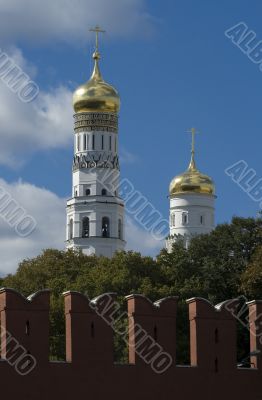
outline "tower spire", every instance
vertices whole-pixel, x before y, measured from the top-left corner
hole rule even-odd
[[[96,27],[90,29],[90,32],[94,32],[96,36],[95,45],[95,51],[93,54],[93,58],[95,61],[94,69],[92,74],[91,79],[93,79],[99,81],[103,80],[102,77],[99,67],[98,62],[100,60],[101,56],[99,52],[99,33],[105,33],[106,31],[101,29],[97,24]]]
[[[120,107],[120,96],[114,87],[102,79],[99,69],[99,45],[100,33],[105,32],[97,26],[89,30],[95,33],[94,60],[94,69],[91,78],[76,89],[73,95],[73,103],[75,124],[74,131],[74,153],[72,173],[72,196],[67,203],[67,249],[80,250],[87,255],[95,254],[99,256],[110,257],[117,251],[123,251],[125,246],[124,233],[124,202],[121,198],[118,190],[119,184],[118,125],[118,115]],[[108,173],[111,177],[108,183]]]
[[[198,133],[194,127],[192,127],[188,132],[189,134],[190,132],[192,136],[191,149],[191,158],[190,163],[188,169],[188,170],[193,171],[194,171],[198,168],[196,168],[195,157],[195,137],[196,133]]]
[[[194,127],[186,132],[191,134],[191,158],[187,169],[181,174],[175,176],[172,180],[169,187],[170,207],[170,234],[166,241],[166,245],[167,251],[171,253],[173,250],[173,244],[183,240],[185,248],[189,246],[191,239],[197,235],[208,234],[214,229],[214,215],[215,209],[214,205],[215,197],[215,186],[213,181],[209,176],[202,173],[197,169],[195,161],[195,135],[198,133]]]
[[[90,29],[90,32],[94,32],[96,36],[95,47],[95,51],[93,55],[93,58],[96,59],[100,59],[99,46],[99,33],[105,33],[106,31],[101,29],[97,24],[96,27]]]

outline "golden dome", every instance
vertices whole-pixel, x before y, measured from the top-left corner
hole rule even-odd
[[[213,180],[208,176],[201,173],[196,167],[194,157],[194,153],[192,153],[192,158],[187,171],[182,174],[177,176],[171,181],[169,189],[170,195],[171,197],[177,194],[186,193],[197,193],[211,195],[215,195],[215,186]]]
[[[99,63],[100,55],[97,49],[93,55],[93,58],[95,61],[94,69],[91,77],[89,81],[82,85],[77,88],[73,95],[73,107],[76,113],[87,112],[107,112],[118,113],[120,106],[120,98],[118,93],[116,89],[112,86],[105,82],[102,77],[99,68]]]

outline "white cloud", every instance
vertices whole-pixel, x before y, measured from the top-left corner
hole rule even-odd
[[[2,188],[7,192],[25,209],[27,214],[35,218],[37,224],[36,228],[29,236],[24,238],[18,236],[14,228],[10,227],[0,214],[0,252],[1,256],[0,275],[4,275],[8,273],[13,273],[17,269],[19,262],[26,258],[34,257],[40,254],[41,250],[47,248],[51,248],[64,249],[66,222],[66,213],[65,211],[66,199],[60,198],[49,190],[35,186],[31,184],[20,181],[13,183],[8,183],[0,178],[0,189]],[[127,249],[138,251],[146,255],[155,255],[164,243],[154,240],[150,234],[139,227],[128,217],[126,219],[126,231]]]
[[[130,152],[124,148],[122,148],[124,147],[120,148],[120,163],[123,164],[134,164],[138,162],[139,161],[138,156]]]
[[[33,102],[27,103],[23,103],[20,99],[17,93],[13,93],[3,80],[1,76],[1,58],[0,60],[0,101],[1,105],[0,112],[0,137],[1,143],[0,164],[15,168],[19,167],[24,161],[28,161],[28,155],[41,150],[60,148],[65,147],[70,145],[73,149],[73,123],[72,92],[67,88],[63,86],[53,89],[48,92],[40,90],[38,97]],[[7,52],[8,57],[26,73],[33,81],[37,76],[37,69],[23,57],[21,50],[11,46]],[[120,163],[133,164],[139,161],[137,157],[124,148],[120,149]]]
[[[8,54],[33,80],[37,79],[37,68],[25,59],[22,52],[13,45],[17,43],[30,42],[37,44],[63,42],[73,44],[81,44],[90,38],[89,28],[97,23],[108,31],[108,37],[141,34],[147,36],[153,31],[153,18],[146,12],[146,0],[48,0],[44,1],[34,0],[0,0],[0,42],[7,50]],[[41,90],[35,101],[31,103],[23,103],[0,79],[0,137],[1,143],[0,164],[16,168],[26,161],[33,152],[44,150],[73,146],[72,92],[65,86],[52,88],[48,91]],[[0,274],[14,272],[22,259],[38,255],[42,249],[47,247],[64,248],[65,228],[65,200],[46,189],[22,182],[8,183],[0,178],[0,188],[4,187],[37,221],[37,229],[27,238],[20,238],[0,217],[0,247],[1,257]],[[128,219],[127,224],[127,234],[128,248],[136,250],[146,254],[153,254],[160,246],[148,234]],[[122,155],[125,162],[131,163],[137,161],[133,155],[124,150]]]
[[[17,167],[26,159],[30,153],[51,148],[63,147],[73,143],[73,124],[72,93],[65,87],[59,87],[55,89],[51,89],[50,92],[41,91],[36,99],[30,103],[23,103],[19,98],[17,94],[12,92],[2,80],[0,80],[0,138],[1,142],[0,163],[10,166]],[[34,78],[37,72],[35,68],[25,60],[20,50],[14,48],[10,48],[8,55],[23,71],[29,75],[31,79]]]
[[[7,222],[3,219],[1,213],[0,222],[0,252],[1,256],[0,273],[1,275],[14,272],[18,266],[18,263],[25,258],[36,256],[40,253],[42,249],[50,247],[62,249],[64,247],[66,218],[65,213],[65,207],[66,201],[49,191],[21,181],[9,184],[0,178],[0,188],[2,188],[7,192],[25,209],[27,214],[33,217],[37,223],[35,230],[29,236],[24,238],[17,235],[14,227],[10,227]]]
[[[149,35],[152,29],[152,18],[147,11],[146,6],[146,0],[47,0],[43,1],[37,0],[1,0],[0,5],[0,15],[1,19],[0,30],[0,39],[8,43],[13,43],[20,42],[24,40],[40,44],[51,40],[56,41],[79,43],[86,40],[89,34],[89,28],[97,24],[108,30],[110,36],[140,34]]]
[[[141,252],[144,255],[148,255],[153,256],[157,254],[164,246],[164,241],[156,240],[151,234],[151,233],[138,226],[130,217],[126,217],[126,237],[127,243],[126,250],[133,250]]]

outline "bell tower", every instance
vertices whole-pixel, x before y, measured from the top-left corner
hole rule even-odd
[[[190,163],[187,170],[182,174],[177,176],[171,181],[169,189],[170,205],[170,234],[166,241],[166,249],[171,252],[173,243],[182,240],[186,248],[188,247],[191,239],[197,235],[210,233],[214,229],[215,197],[215,186],[213,180],[208,176],[202,173],[197,169],[195,159],[195,137],[196,131],[194,127],[190,131],[192,136],[191,157]]]
[[[87,255],[95,254],[110,257],[117,251],[125,250],[124,231],[124,204],[118,193],[119,168],[118,147],[118,115],[120,107],[120,99],[117,90],[103,80],[99,66],[100,55],[98,45],[99,34],[104,32],[98,26],[90,30],[96,34],[96,47],[93,55],[94,67],[91,79],[76,89],[73,95],[74,119],[74,155],[72,172],[73,176],[72,183],[72,196],[67,202],[67,221],[66,244],[67,249],[80,249]]]

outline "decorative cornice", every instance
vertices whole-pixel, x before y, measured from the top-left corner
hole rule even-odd
[[[118,156],[111,153],[105,152],[90,151],[86,154],[82,154],[74,156],[73,165],[73,171],[80,169],[95,168],[107,168],[120,170],[119,161]]]
[[[104,113],[83,113],[74,115],[75,120],[74,129],[75,133],[87,131],[98,131],[113,132],[118,133],[118,117],[116,114]]]

